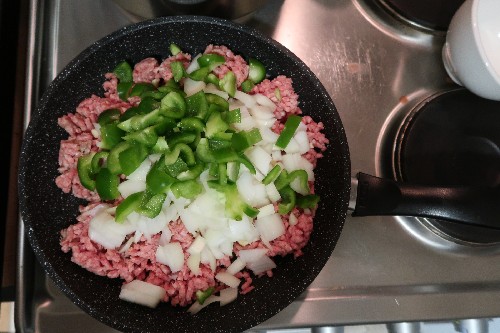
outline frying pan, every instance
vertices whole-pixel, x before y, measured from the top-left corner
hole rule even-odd
[[[351,172],[349,152],[343,125],[332,100],[318,79],[301,60],[282,45],[252,29],[226,20],[197,16],[176,16],[159,18],[141,22],[121,29],[96,42],[70,62],[49,86],[34,111],[23,142],[20,159],[19,184],[20,209],[28,238],[41,265],[56,284],[72,301],[90,315],[113,328],[126,332],[228,332],[243,331],[259,324],[282,310],[298,297],[317,276],[329,258],[341,233],[351,199],[359,194],[361,205],[354,210],[356,215],[404,213],[410,205],[401,193],[417,194],[426,192],[362,174],[353,188],[358,190],[351,196]],[[265,277],[254,279],[254,290],[223,307],[212,305],[193,316],[184,309],[161,303],[155,310],[118,299],[122,280],[97,276],[70,261],[71,253],[62,253],[59,243],[61,230],[76,222],[78,206],[86,202],[64,193],[55,185],[60,141],[67,138],[67,133],[57,125],[57,118],[74,110],[81,101],[93,94],[102,95],[104,74],[111,71],[118,62],[125,59],[133,63],[151,55],[160,59],[167,57],[169,43],[175,43],[188,53],[195,54],[203,51],[209,43],[226,45],[237,54],[255,57],[264,63],[271,77],[283,74],[291,78],[304,114],[325,125],[324,133],[331,143],[315,170],[316,179],[315,190],[322,198],[314,221],[314,229],[309,242],[303,249],[303,255],[295,259],[290,256],[275,259],[277,267],[272,278]],[[436,201],[431,194],[420,201],[432,209],[415,211],[425,216],[439,210],[440,199]],[[370,207],[370,197],[379,197],[370,191],[381,187],[391,199],[389,205],[380,200]],[[452,219],[465,217],[460,213],[450,215]],[[466,216],[465,220],[475,222],[475,216]],[[461,205],[464,197],[459,197],[456,204]],[[448,217],[447,212],[436,216]]]

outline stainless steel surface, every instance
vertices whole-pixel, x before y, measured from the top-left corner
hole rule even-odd
[[[463,333],[489,333],[489,324],[487,319],[468,319],[460,321],[460,332]]]
[[[389,324],[387,325],[388,331],[390,333],[421,333],[421,324],[417,322],[403,322],[401,323],[397,323]]]
[[[114,0],[118,5],[132,15],[137,19],[144,19],[162,16],[175,15],[215,15],[223,18],[232,19],[244,19],[249,15],[261,8],[269,1],[267,0],[254,0],[250,1],[244,0],[234,0],[230,1],[220,0],[165,0],[161,1],[155,0]]]
[[[403,217],[380,217],[354,218],[348,217],[336,249],[320,275],[300,297],[283,311],[254,329],[258,331],[281,328],[335,326],[347,324],[438,320],[500,316],[500,271],[498,246],[472,246],[445,239],[431,230],[420,220]],[[394,145],[392,129],[404,115],[404,111],[432,93],[452,86],[441,63],[440,50],[444,40],[443,34],[420,30],[402,23],[382,10],[371,0],[272,0],[246,23],[273,37],[291,50],[306,63],[319,78],[332,96],[344,124],[351,152],[352,174],[362,171],[380,176],[393,176],[387,157]],[[32,0],[32,29],[27,94],[29,104],[34,105],[38,95],[58,72],[75,56],[94,41],[133,21],[114,2],[103,0],[62,1],[58,0]],[[43,273],[32,257],[27,240],[21,235],[19,257],[16,323],[19,332],[115,332],[94,320],[71,303]]]

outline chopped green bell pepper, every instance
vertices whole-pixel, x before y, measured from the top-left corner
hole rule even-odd
[[[91,191],[95,190],[95,186],[96,186],[92,171],[92,162],[95,152],[92,152],[89,154],[79,157],[77,164],[77,170],[79,179],[81,184],[86,188]]]
[[[291,140],[294,135],[296,130],[301,122],[302,118],[296,115],[292,115],[287,118],[284,127],[277,140],[275,144],[278,148],[285,149]]]
[[[118,186],[120,181],[119,176],[114,174],[107,168],[101,168],[101,170],[97,173],[95,183],[97,192],[102,200],[104,201],[117,199],[120,195],[118,190]]]
[[[140,206],[141,202],[144,192],[143,191],[134,193],[130,195],[121,202],[117,207],[115,213],[115,221],[118,223],[123,223],[128,215],[136,210]]]

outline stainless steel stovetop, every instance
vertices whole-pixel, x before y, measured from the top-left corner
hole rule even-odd
[[[353,174],[359,171],[392,178],[389,155],[394,143],[394,129],[413,105],[437,91],[454,87],[445,72],[440,56],[445,33],[429,31],[403,23],[381,8],[375,0],[273,0],[245,22],[277,40],[301,58],[320,79],[333,98],[345,127],[351,154]],[[300,297],[283,311],[254,329],[260,331],[281,328],[328,326],[368,323],[444,320],[500,316],[500,245],[461,244],[444,238],[431,231],[423,221],[406,217],[384,217],[354,218],[348,217],[338,245],[320,275]],[[96,40],[117,29],[133,22],[134,18],[108,0],[32,0],[26,95],[26,125],[29,120],[29,112],[50,82],[73,57]],[[20,232],[16,310],[16,324],[18,332],[116,332],[91,318],[67,299],[44,273],[33,257],[27,239]]]

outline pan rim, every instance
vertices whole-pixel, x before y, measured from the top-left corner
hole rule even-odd
[[[211,17],[186,15],[188,16],[167,17],[152,19],[126,26],[98,40],[83,51],[67,65],[63,69],[51,83],[44,93],[33,114],[24,139],[21,149],[19,176],[19,197],[22,217],[27,217],[27,234],[30,242],[33,246],[37,258],[49,275],[73,302],[85,311],[102,322],[114,327],[125,330],[130,330],[130,327],[117,325],[106,317],[95,312],[92,306],[83,301],[64,281],[40,248],[40,244],[26,209],[24,179],[26,167],[26,139],[32,136],[43,114],[45,107],[53,93],[71,72],[72,68],[76,66],[104,46],[116,39],[126,35],[131,31],[138,30],[159,25],[174,23],[199,22],[213,24],[236,30],[253,36],[278,49],[292,59],[304,72],[308,76],[314,79],[315,87],[328,101],[333,108],[334,122],[336,126],[335,131],[336,135],[342,136],[342,149],[340,153],[344,158],[344,169],[342,173],[344,179],[338,180],[348,184],[343,193],[339,193],[342,199],[344,206],[340,215],[342,225],[340,226],[341,230],[347,214],[347,207],[350,188],[350,161],[348,145],[343,126],[334,104],[330,96],[319,80],[304,62],[281,44],[252,28],[221,19]],[[282,310],[292,302],[289,302],[274,314]],[[332,252],[340,234],[340,230],[337,239],[333,243]],[[306,282],[305,289],[313,280]]]

